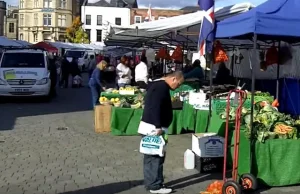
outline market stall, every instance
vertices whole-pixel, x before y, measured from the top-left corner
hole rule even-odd
[[[276,100],[272,105],[266,100],[261,103],[256,102],[254,94],[255,88],[256,69],[266,69],[264,60],[259,66],[257,62],[252,63],[250,69],[252,81],[252,97],[250,103],[250,110],[245,110],[244,117],[245,128],[244,128],[240,147],[239,168],[239,174],[252,172],[262,183],[271,186],[285,186],[299,183],[300,178],[299,174],[293,172],[300,160],[298,159],[297,146],[299,145],[298,134],[299,129],[298,124],[299,121],[295,120],[288,115],[281,113],[275,108],[278,104]],[[299,41],[300,33],[292,26],[299,26],[299,3],[295,0],[270,0],[246,13],[228,19],[218,23],[217,28],[217,38],[246,39],[252,36],[254,45],[252,55],[258,56],[259,45],[257,44],[257,40],[283,40],[291,43]],[[278,57],[275,64],[279,64]],[[262,55],[263,60],[266,57]],[[279,65],[277,70],[279,73]],[[251,155],[253,156],[251,161]]]

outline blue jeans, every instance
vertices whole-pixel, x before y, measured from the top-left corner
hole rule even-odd
[[[94,106],[99,105],[99,100],[101,92],[100,94],[100,88],[96,86],[92,85],[90,85],[91,95],[92,93],[92,99],[93,107],[96,107]]]
[[[144,183],[146,190],[158,190],[162,188],[163,186],[164,181],[163,172],[163,165],[165,160],[165,156],[163,157],[161,157],[157,155],[148,155],[144,154],[144,178]]]

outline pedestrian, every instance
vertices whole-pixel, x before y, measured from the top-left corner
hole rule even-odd
[[[50,95],[51,97],[55,97],[57,95],[56,91],[57,79],[57,72],[56,59],[54,55],[53,54],[49,54],[49,67],[48,65],[49,70],[50,76],[49,76],[51,84],[50,87]]]
[[[121,87],[125,87],[126,85],[130,85],[131,81],[131,71],[129,67],[128,66],[128,58],[125,56],[123,56],[120,61],[116,68],[117,79],[117,83],[119,88]]]
[[[88,69],[89,77],[90,79],[93,72],[94,69],[96,68],[97,62],[94,55],[91,55],[90,58],[89,64],[88,65]]]
[[[174,90],[180,86],[183,83],[184,79],[182,72],[177,71],[169,74],[165,77],[150,83],[145,98],[145,105],[139,129],[138,130],[139,133],[144,136],[150,135],[163,136],[167,144],[166,129],[171,125],[173,118],[172,104],[170,94],[170,89]],[[144,154],[144,180],[145,188],[151,192],[149,193],[164,194],[171,193],[172,189],[164,187],[163,165],[165,160],[165,153],[163,158],[157,155],[150,155]]]
[[[68,87],[68,83],[71,66],[69,61],[68,61],[66,56],[64,56],[62,61],[61,64],[61,81],[60,86],[66,88]]]
[[[146,56],[143,55],[142,54],[140,63],[136,66],[135,71],[135,79],[136,85],[140,88],[145,89],[147,88],[148,80],[148,73],[147,60]]]
[[[106,90],[105,89],[103,86],[103,85],[101,82],[101,71],[105,69],[107,66],[107,65],[106,61],[102,60],[96,67],[92,73],[91,77],[89,81],[89,86],[91,90],[92,98],[93,107],[94,107],[99,104],[99,99],[102,91]]]

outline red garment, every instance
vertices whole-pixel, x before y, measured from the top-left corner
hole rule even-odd
[[[96,60],[97,64],[101,62],[103,59],[104,58],[100,55],[99,54],[96,58]]]

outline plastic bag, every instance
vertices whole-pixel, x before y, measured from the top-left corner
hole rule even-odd
[[[161,136],[146,136],[142,138],[140,144],[140,153],[150,155],[158,155],[161,157],[163,157],[165,153],[166,145],[164,138]]]

